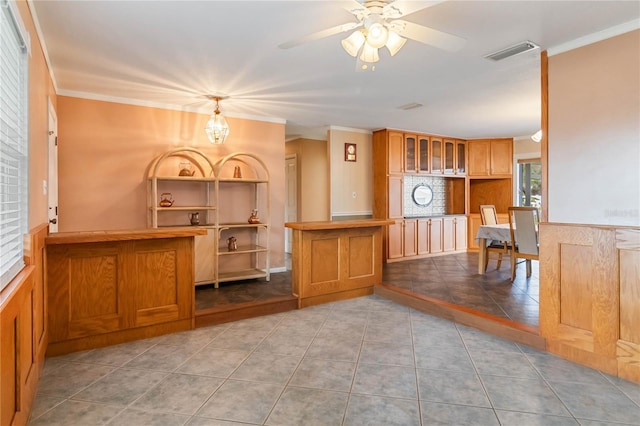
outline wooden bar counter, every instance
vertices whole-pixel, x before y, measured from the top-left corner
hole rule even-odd
[[[393,222],[386,220],[351,220],[347,221],[285,223],[285,227],[293,229],[292,265],[292,282],[293,292],[298,298],[298,308],[372,294],[374,285],[382,282],[382,238],[384,226]]]
[[[47,355],[55,355],[125,342],[193,328],[195,307],[194,276],[194,235],[206,235],[206,229],[198,227],[59,233],[46,237],[46,266],[49,338]]]

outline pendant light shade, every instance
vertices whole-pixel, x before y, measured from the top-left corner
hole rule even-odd
[[[352,56],[356,57],[361,48],[365,41],[365,36],[361,30],[355,31],[349,36],[341,41],[342,46],[347,53]]]
[[[376,48],[380,48],[386,45],[389,34],[389,30],[380,23],[374,23],[369,27],[367,37],[367,43]]]
[[[388,37],[386,45],[390,53],[392,57],[403,47],[407,40],[407,39],[400,36],[393,31],[388,31]]]
[[[212,96],[210,98],[216,101],[216,108],[214,112],[210,117],[205,128],[206,135],[212,144],[223,144],[229,133],[229,127],[226,120],[219,111],[219,101],[224,98],[220,97]]]
[[[360,60],[367,63],[374,63],[379,61],[378,48],[373,47],[367,42],[365,42],[360,56]]]

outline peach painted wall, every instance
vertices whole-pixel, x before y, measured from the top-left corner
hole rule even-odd
[[[55,108],[56,102],[56,95],[50,75],[27,2],[23,0],[19,0],[16,4],[31,41],[31,54],[29,60],[29,230],[47,222],[47,195],[43,193],[43,182],[48,179],[47,173],[48,167],[48,103],[50,98]]]
[[[250,152],[261,158],[268,165],[271,181],[271,267],[284,267],[284,124],[227,117],[231,133],[224,145],[213,145],[208,142],[203,129],[209,116],[203,114],[101,101],[58,96],[59,148],[59,225],[60,232],[147,228],[146,201],[146,180],[148,167],[155,157],[172,148],[187,146],[201,150],[213,161],[233,152]],[[249,217],[250,210],[243,197],[235,197],[231,194],[220,201],[237,209],[239,222]]]
[[[353,129],[329,128],[329,151],[331,186],[331,216],[336,217],[350,215],[371,215],[373,203],[372,135],[369,131]],[[355,143],[357,147],[357,162],[344,162],[344,143]]]
[[[330,220],[329,209],[329,170],[327,154],[327,141],[302,138],[285,143],[285,154],[297,154],[297,191],[298,221],[325,221]]]
[[[611,225],[640,225],[640,112],[640,30],[631,32],[550,57],[548,65],[549,81],[549,112],[548,177],[549,199],[548,220],[554,222]]]

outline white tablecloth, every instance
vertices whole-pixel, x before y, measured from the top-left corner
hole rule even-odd
[[[482,239],[486,239],[488,241],[510,241],[510,228],[508,223],[503,224],[489,225],[481,225],[478,230],[476,237],[476,240]]]

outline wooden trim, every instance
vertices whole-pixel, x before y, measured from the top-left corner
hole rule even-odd
[[[541,176],[541,194],[542,198],[541,215],[541,221],[545,222],[548,221],[548,163],[549,123],[549,104],[548,81],[548,61],[547,50],[541,51],[541,128],[542,132],[541,147],[541,161],[542,165]]]
[[[207,234],[207,227],[194,227],[184,227],[150,228],[131,230],[96,231],[58,233],[49,235],[46,239],[46,245],[63,244],[71,244],[101,242],[138,240],[187,237]]]
[[[160,324],[123,330],[111,333],[96,335],[70,340],[49,343],[46,353],[47,356],[56,356],[78,351],[103,347],[138,340],[159,336],[169,333],[185,331],[192,329],[192,318]]]
[[[225,305],[196,311],[195,324],[195,328],[225,323],[259,316],[268,315],[289,311],[297,309],[297,297],[292,295],[273,298],[268,300],[235,304]]]

